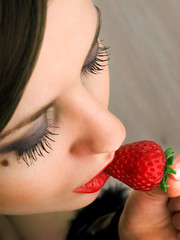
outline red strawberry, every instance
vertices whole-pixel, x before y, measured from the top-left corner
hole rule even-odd
[[[158,185],[160,183],[162,191],[166,191],[167,186],[166,184],[167,178],[167,174],[171,173],[175,174],[176,173],[173,169],[168,166],[174,162],[174,156],[170,156],[173,152],[173,148],[169,148],[164,153],[161,146],[152,141],[140,141],[121,146],[116,152],[113,162],[107,167],[105,171],[110,175],[115,178],[123,182],[127,185],[136,190],[143,191],[149,191],[155,189]]]

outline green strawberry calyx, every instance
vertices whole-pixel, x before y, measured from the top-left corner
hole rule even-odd
[[[165,184],[168,182],[167,181],[168,174],[176,174],[176,171],[171,168],[170,166],[174,163],[175,157],[173,156],[171,156],[174,152],[173,148],[169,148],[164,152],[166,159],[166,164],[164,170],[164,175],[160,183],[160,188],[161,186],[162,191],[166,192],[168,187],[170,186]]]

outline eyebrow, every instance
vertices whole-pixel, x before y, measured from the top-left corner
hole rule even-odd
[[[54,104],[56,100],[55,98],[54,100],[42,107],[36,112],[34,113],[30,116],[23,120],[14,127],[11,129],[7,131],[2,134],[0,134],[0,141],[4,139],[6,137],[11,134],[15,131],[20,129],[30,123],[33,122],[39,118],[44,113],[48,110],[47,109],[54,105]],[[96,44],[100,31],[101,27],[101,12],[99,8],[95,5],[94,6],[97,12],[97,24],[95,34],[90,48],[87,55],[87,57],[92,50]]]

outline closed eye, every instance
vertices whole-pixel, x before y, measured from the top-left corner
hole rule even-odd
[[[28,166],[33,164],[37,160],[38,156],[43,156],[44,158],[44,153],[50,153],[49,150],[52,150],[51,143],[51,142],[55,142],[54,136],[58,135],[57,131],[58,127],[54,125],[54,112],[52,107],[50,107],[50,108],[46,110],[40,118],[35,121],[35,126],[30,128],[26,134],[25,133],[23,137],[16,140],[6,145],[6,144],[0,148],[0,153],[6,153],[13,152],[16,154],[18,162],[22,159]]]
[[[26,144],[21,146],[17,151],[16,149],[17,160],[19,161],[22,159],[28,166],[33,164],[35,160],[36,162],[38,157],[38,156],[43,157],[44,157],[44,153],[50,153],[49,150],[52,150],[51,143],[51,142],[55,142],[54,138],[57,134],[58,136],[57,129],[60,127],[55,126],[53,122],[52,117],[53,111],[47,110],[45,114],[45,125],[42,131],[41,137],[37,139],[36,137],[36,141],[32,141],[32,137],[30,145]]]
[[[86,75],[91,73],[93,74],[97,74],[104,69],[104,67],[108,64],[109,58],[109,54],[108,52],[109,48],[104,46],[100,46],[100,44],[98,40],[94,48],[87,58],[86,59],[84,65],[82,69],[83,74]]]

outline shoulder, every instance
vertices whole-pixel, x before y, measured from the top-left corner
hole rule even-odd
[[[75,239],[81,240],[82,239],[95,239],[97,238],[92,238],[92,232],[96,233],[99,237],[99,233],[100,231],[102,235],[103,234],[107,232],[107,229],[111,228],[111,221],[114,221],[114,219],[119,220],[119,217],[122,211],[126,201],[127,197],[127,192],[125,187],[121,187],[117,185],[118,186],[107,188],[109,189],[102,190],[102,191],[99,197],[92,203],[78,212],[76,217],[72,222],[68,240]],[[73,236],[73,238],[70,237]],[[76,238],[74,237],[77,236]]]

